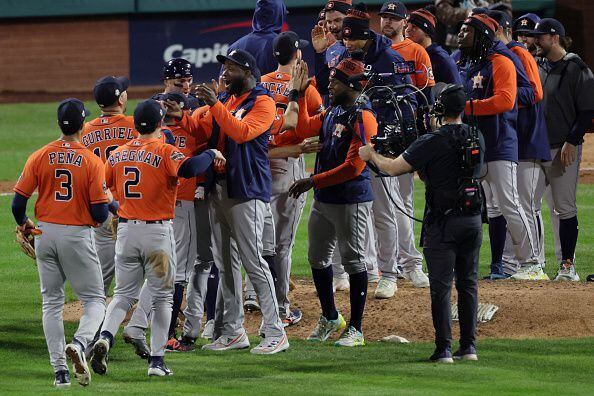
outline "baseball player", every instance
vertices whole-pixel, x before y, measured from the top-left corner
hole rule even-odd
[[[514,63],[507,57],[495,51],[495,33],[498,28],[498,23],[485,14],[477,14],[466,19],[459,33],[459,42],[462,53],[461,66],[461,74],[467,94],[470,100],[466,108],[466,115],[476,117],[478,127],[484,135],[486,143],[484,179],[482,183],[486,198],[492,261],[492,269],[501,268],[501,262],[506,236],[506,226],[510,233],[520,266],[538,265],[538,258],[525,213],[518,199],[517,176],[518,150],[518,138],[515,128],[517,117],[517,77]]]
[[[110,189],[114,189],[122,202],[118,211],[119,221],[116,245],[116,284],[113,301],[109,304],[99,339],[94,345],[91,366],[95,372],[102,375],[106,373],[108,353],[114,342],[114,338],[127,312],[138,299],[141,286],[145,277],[151,298],[151,347],[148,372],[148,376],[163,376],[172,375],[172,371],[167,368],[163,358],[171,316],[171,311],[176,265],[176,251],[171,221],[173,217],[179,177],[191,178],[205,171],[215,161],[224,162],[222,155],[217,150],[210,150],[189,159],[175,147],[163,142],[160,137],[163,118],[165,114],[159,102],[151,99],[139,103],[134,113],[134,121],[139,137],[113,151],[105,165],[106,182]]]
[[[539,21],[531,34],[535,36],[537,55],[545,59],[539,68],[544,94],[543,104],[551,152],[552,163],[544,168],[547,182],[550,186],[553,199],[553,206],[559,218],[559,235],[562,258],[555,280],[579,281],[579,276],[575,270],[574,259],[578,235],[578,226],[576,194],[583,138],[585,132],[591,125],[594,114],[594,98],[592,94],[594,87],[594,76],[586,64],[575,54],[568,52],[572,40],[565,35],[565,28],[558,20],[546,18]]]
[[[496,51],[512,60],[516,69],[518,108],[518,114],[516,127],[518,139],[518,162],[517,173],[519,200],[526,215],[530,232],[536,248],[539,261],[536,265],[519,266],[513,254],[513,245],[509,229],[507,233],[504,253],[501,267],[492,268],[490,279],[498,279],[510,276],[515,279],[524,280],[548,280],[548,276],[543,272],[544,260],[544,237],[541,226],[540,211],[543,189],[537,187],[545,184],[544,173],[541,164],[551,160],[544,116],[541,101],[543,96],[541,84],[536,63],[525,47],[511,39],[512,20],[507,13],[499,11],[488,11],[488,15],[498,22],[499,26],[495,36],[499,41],[495,47]]]
[[[524,44],[527,49],[531,55],[536,56],[536,52],[535,37],[530,34],[534,29],[536,25],[540,20],[540,17],[532,13],[528,13],[521,16],[514,21],[513,26],[513,38],[518,42]]]
[[[137,133],[134,128],[133,117],[124,115],[127,103],[127,91],[129,84],[129,78],[123,77],[105,76],[96,82],[93,92],[95,100],[101,110],[101,116],[85,123],[81,140],[82,143],[104,162],[105,162],[113,150],[136,137]],[[101,227],[93,229],[95,243],[102,269],[105,295],[107,295],[115,273],[115,230],[111,228],[114,220],[114,213],[110,213],[108,219],[102,223]],[[114,195],[114,200],[118,202],[118,197]]]
[[[428,100],[433,101],[431,89],[435,84],[431,62],[428,54],[422,46],[403,36],[409,15],[406,7],[401,1],[389,1],[384,3],[379,13],[382,33],[390,39],[392,43],[391,48],[400,54],[405,61],[414,61],[415,67],[420,73],[411,75],[412,84],[422,90]],[[407,173],[397,177],[398,184],[397,193],[399,206],[405,210],[406,214],[396,209],[397,237],[398,244],[397,257],[398,266],[402,269],[402,274],[405,278],[410,280],[415,287],[429,287],[429,281],[422,269],[422,254],[415,248],[414,239],[413,221],[408,216],[414,216],[414,173]],[[385,286],[388,291],[390,283],[384,282],[378,284],[376,296],[384,296],[384,290],[380,287]],[[390,205],[386,201],[385,205]],[[382,196],[378,194],[378,198]]]
[[[263,258],[264,217],[268,215],[271,190],[271,177],[268,156],[268,137],[276,112],[275,103],[268,90],[256,84],[260,74],[253,56],[242,50],[233,50],[226,56],[220,55],[216,58],[225,65],[222,80],[225,90],[218,98],[214,90],[202,84],[196,88],[197,97],[204,100],[210,107],[207,112],[197,117],[184,115],[178,125],[207,137],[209,146],[223,148],[228,159],[226,168],[218,167],[209,181],[213,254],[220,273],[221,280],[215,319],[214,341],[204,346],[205,350],[222,351],[249,348],[249,340],[243,326],[244,311],[241,302],[241,267],[242,263],[256,291],[263,317],[261,332],[264,336],[260,344],[250,351],[254,354],[275,354],[290,347],[278,313],[278,305],[269,263]],[[181,111],[172,107],[167,110],[175,118],[182,117]]]
[[[296,157],[281,157],[278,153],[283,146],[274,144],[272,139],[269,152],[272,181],[271,207],[273,216],[276,239],[275,243],[276,259],[274,265],[276,275],[275,284],[276,295],[279,306],[279,314],[285,326],[293,325],[300,322],[302,314],[300,310],[291,310],[288,296],[291,266],[291,253],[295,238],[297,229],[305,203],[305,194],[296,199],[289,196],[288,190],[292,183],[305,176],[305,161],[303,155]],[[301,57],[301,49],[309,45],[307,41],[301,40],[297,34],[291,31],[281,33],[275,39],[273,45],[275,58],[280,62],[277,70],[261,77],[261,85],[274,94],[277,110],[277,118],[271,131],[273,135],[284,132],[287,128],[284,115],[288,102],[289,86],[292,75],[291,70]],[[315,87],[311,86],[305,90],[305,98],[308,114],[314,115],[322,110],[322,100]]]
[[[425,48],[433,67],[432,69],[435,81],[450,84],[461,84],[460,76],[456,64],[445,50],[436,43],[432,42],[436,32],[436,16],[427,9],[421,9],[411,13],[408,19],[408,23],[405,30],[405,36],[409,39]]]
[[[183,298],[184,290],[194,269],[197,251],[198,241],[195,217],[194,200],[197,182],[197,178],[183,179],[179,181],[176,200],[175,218],[173,220],[174,237],[176,242],[176,249],[177,265],[173,299],[172,314],[166,351],[188,351],[194,349],[193,342],[180,343],[177,339],[176,329],[177,321]],[[200,101],[187,93],[193,80],[192,65],[184,59],[176,58],[167,62],[163,70],[163,76],[165,87],[164,92],[154,95],[152,99],[160,101],[172,100],[178,103],[183,110],[188,110],[197,105]],[[148,358],[144,332],[149,324],[151,296],[144,290],[148,287],[146,283],[141,291],[139,302],[128,324],[124,330],[124,340],[133,345],[137,354],[144,358]],[[165,125],[161,130],[164,135],[166,142],[175,146],[186,156],[192,156],[198,153],[200,145],[205,147],[206,142],[198,141],[196,136],[175,125],[174,121],[166,118]],[[207,240],[207,237],[199,239]]]
[[[358,147],[369,142],[370,137],[377,133],[377,122],[372,112],[365,109],[358,115],[354,103],[362,89],[362,84],[349,78],[364,72],[363,62],[345,58],[330,74],[329,96],[332,106],[323,112],[312,117],[307,114],[304,101],[300,99],[298,128],[294,133],[302,137],[319,136],[323,147],[316,157],[316,170],[313,176],[296,181],[290,188],[290,194],[296,198],[314,187],[314,201],[308,224],[309,246],[308,256],[317,293],[322,309],[322,315],[308,339],[315,341],[326,341],[332,333],[344,329],[335,345],[349,347],[365,345],[362,329],[362,320],[367,292],[367,260],[362,250],[368,218],[370,214],[373,197],[370,181],[370,171],[358,157]],[[343,266],[349,275],[351,311],[348,327],[343,317],[335,307],[332,280],[331,256],[335,247],[339,248]],[[307,85],[304,80],[290,96],[290,101],[296,101]],[[280,137],[290,137],[288,132]],[[359,115],[360,121],[356,122]]]
[[[35,228],[32,221],[25,214],[28,200],[37,188],[39,194],[34,208],[40,234],[36,237],[35,250],[42,295],[42,323],[52,366],[55,372],[54,386],[61,388],[71,386],[66,357],[72,361],[74,374],[79,384],[85,386],[89,384],[91,379],[84,352],[87,344],[91,342],[105,315],[105,299],[102,272],[95,245],[92,229],[108,219],[108,193],[106,187],[102,162],[80,142],[84,120],[88,113],[82,102],[77,99],[70,98],[61,102],[58,108],[58,124],[62,132],[60,139],[52,142],[30,155],[14,189],[15,193],[11,209],[20,230]],[[66,345],[62,317],[64,302],[64,288],[66,279],[70,282],[72,289],[83,304],[83,313],[71,343]]]

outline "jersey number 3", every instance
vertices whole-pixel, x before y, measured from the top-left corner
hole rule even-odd
[[[55,169],[55,178],[60,180],[60,189],[55,192],[55,200],[65,202],[71,200],[73,196],[72,183],[72,174],[70,170],[64,169]]]
[[[140,182],[140,170],[136,167],[124,167],[124,175],[127,176],[131,175],[131,178],[127,179],[124,184],[124,197],[127,199],[138,199],[142,198],[142,192],[133,191],[132,188],[137,186]]]

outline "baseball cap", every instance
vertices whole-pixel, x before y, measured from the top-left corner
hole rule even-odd
[[[84,107],[84,103],[78,99],[74,98],[67,98],[60,103],[57,110],[58,123],[63,133],[67,135],[73,134],[80,130],[84,122],[84,119],[91,113]]]
[[[138,104],[134,112],[134,120],[135,128],[141,133],[149,133],[155,130],[160,121],[165,117],[165,113],[160,104],[160,103],[153,99],[149,99],[143,101]]]
[[[164,101],[165,100],[170,100],[175,102],[179,104],[179,105],[182,110],[186,110],[190,107],[188,102],[188,98],[183,94],[178,92],[171,92],[166,94],[162,96]]]
[[[346,14],[349,9],[352,8],[352,0],[330,0],[332,1],[328,1],[324,8],[326,12],[327,11],[337,11],[343,14]]]
[[[129,86],[130,80],[126,77],[105,76],[98,80],[95,85],[93,92],[95,100],[100,107],[104,107],[113,105],[118,100],[120,96]]]
[[[474,14],[463,21],[465,22],[462,23],[471,26],[478,32],[482,34],[492,41],[495,39],[495,33],[498,28],[498,23],[492,18],[485,14]]]
[[[305,40],[300,39],[296,32],[290,31],[285,31],[276,36],[273,41],[273,47],[274,55],[278,57],[286,55],[287,56],[294,54],[298,49],[302,49],[308,46],[309,42]]]
[[[233,49],[227,56],[221,55],[217,55],[216,60],[223,64],[227,61],[230,61],[246,69],[250,70],[256,79],[259,80],[261,75],[255,59],[251,54],[244,50],[240,49]]]
[[[346,58],[341,61],[335,68],[331,69],[330,73],[330,77],[334,78],[340,81],[349,87],[355,90],[360,91],[362,90],[362,86],[360,81],[352,78],[363,75],[365,71],[365,67],[361,61],[350,58]]]
[[[565,29],[563,25],[558,20],[551,18],[543,18],[536,24],[534,29],[530,33],[533,35],[542,35],[547,34],[558,35],[564,38],[565,34]]]
[[[514,33],[529,33],[535,29],[536,24],[540,21],[540,17],[537,15],[532,13],[528,13],[521,16],[514,21],[513,25],[513,29]]]
[[[404,19],[408,17],[408,12],[406,6],[402,2],[398,1],[388,1],[383,4],[378,14],[381,16],[385,15],[394,16],[399,18]]]
[[[359,3],[348,11],[346,18],[344,18],[342,30],[343,38],[357,40],[366,40],[371,38],[372,36],[370,28],[370,16],[367,11],[367,6],[363,3]]]
[[[494,10],[487,10],[487,15],[493,19],[504,29],[510,29],[512,26],[512,20],[508,13],[500,11]]]

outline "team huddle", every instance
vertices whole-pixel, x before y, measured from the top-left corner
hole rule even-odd
[[[370,16],[364,3],[353,5],[350,0],[330,0],[321,12],[308,43],[292,31],[280,32],[288,12],[282,1],[258,1],[253,24],[270,27],[268,32],[251,33],[231,45],[228,54],[216,57],[223,69],[210,83],[194,85],[194,67],[182,58],[170,59],[163,68],[164,91],[138,103],[133,116],[125,116],[130,81],[125,77],[104,76],[92,90],[101,116],[85,122],[89,112],[80,100],[69,98],[60,103],[57,114],[62,137],[31,154],[14,189],[13,212],[20,233],[33,235],[43,301],[43,327],[57,388],[70,385],[69,359],[78,383],[86,387],[91,381],[90,367],[98,375],[107,375],[109,353],[129,309],[134,311],[121,336],[148,365],[148,376],[173,375],[164,360],[165,352],[192,352],[199,336],[211,340],[201,349],[220,352],[251,347],[244,325],[244,311],[261,311],[260,342],[251,349],[252,354],[275,354],[290,348],[285,328],[299,324],[303,312],[291,308],[291,253],[309,189],[315,191],[308,222],[308,259],[322,314],[307,340],[323,343],[338,333],[337,347],[365,346],[362,322],[369,283],[376,283],[374,298],[385,299],[394,297],[398,278],[410,281],[414,287],[430,287],[437,346],[431,361],[450,362],[454,358],[476,360],[477,265],[482,236],[480,214],[454,210],[429,192],[423,235],[426,243],[445,229],[449,215],[469,220],[475,232],[464,264],[456,263],[456,287],[469,293],[460,297],[460,349],[452,355],[449,305],[453,268],[428,264],[447,259],[426,248],[429,276],[422,271],[423,257],[415,246],[413,212],[413,175],[416,170],[435,194],[436,173],[429,164],[445,146],[420,139],[390,162],[371,148],[395,125],[416,135],[437,135],[423,121],[430,112],[443,128],[472,123],[480,130],[484,156],[477,164],[491,246],[491,279],[545,280],[544,229],[540,206],[543,196],[549,201],[559,269],[555,280],[579,281],[574,259],[578,233],[576,192],[583,136],[594,120],[594,75],[578,55],[567,52],[570,42],[560,21],[528,14],[512,21],[511,12],[494,8],[473,9],[458,26],[457,48],[451,55],[434,41],[438,17],[450,3],[445,0],[410,13],[400,1],[387,1],[379,11],[381,34],[370,29]],[[62,316],[66,279],[84,306],[79,326],[70,344],[66,344]],[[375,85],[391,87],[403,100],[395,120],[388,104],[366,100],[362,92]],[[348,289],[351,315],[346,320],[334,304],[334,292]],[[36,189],[35,224],[25,214],[27,203]],[[315,64],[303,62],[301,50],[312,45]],[[310,176],[303,156],[315,152],[315,168]],[[176,333],[185,294],[183,331]],[[113,298],[106,308],[106,295],[115,281]],[[378,178],[367,163],[385,172]],[[401,71],[407,63],[415,65],[412,71]]]

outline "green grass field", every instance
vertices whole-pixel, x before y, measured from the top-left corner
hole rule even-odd
[[[372,394],[376,395],[411,394],[425,395],[530,394],[594,394],[594,338],[569,340],[487,340],[479,343],[480,362],[446,366],[430,364],[423,361],[432,353],[433,345],[426,343],[403,345],[369,343],[368,347],[348,350],[291,339],[292,348],[287,352],[273,357],[256,357],[245,351],[219,355],[201,352],[167,355],[167,362],[176,375],[165,379],[147,378],[146,364],[135,356],[122,342],[118,342],[112,352],[108,375],[104,377],[94,376],[90,387],[84,390],[74,383],[68,392],[146,394],[300,394]],[[11,196],[1,196],[0,203],[6,210],[0,211],[0,223],[5,232],[0,235],[0,362],[0,394],[44,394],[57,392],[50,386],[53,380],[41,324],[41,302],[37,272],[31,260],[24,256],[13,242],[14,223],[10,210]],[[29,153],[59,136],[55,119],[56,103],[6,105],[0,106],[0,181],[15,181]],[[583,276],[594,272],[594,253],[591,248],[594,237],[594,187],[580,184],[578,200],[580,209],[580,238],[576,255],[579,272]],[[306,224],[308,207],[301,223],[294,252],[294,273],[299,276],[309,276],[306,254],[307,245]],[[481,255],[481,275],[488,272],[488,237],[486,232]],[[423,207],[423,186],[419,182],[416,187],[416,209],[419,217]],[[547,237],[547,256],[551,264],[555,262],[549,231]],[[75,323],[65,323],[67,339],[74,333]],[[551,277],[555,272],[554,265],[549,265],[546,270]],[[88,102],[88,108],[98,115],[97,106]],[[33,214],[31,201],[28,213]],[[75,298],[68,292],[68,300]],[[554,303],[553,295],[548,303]]]

